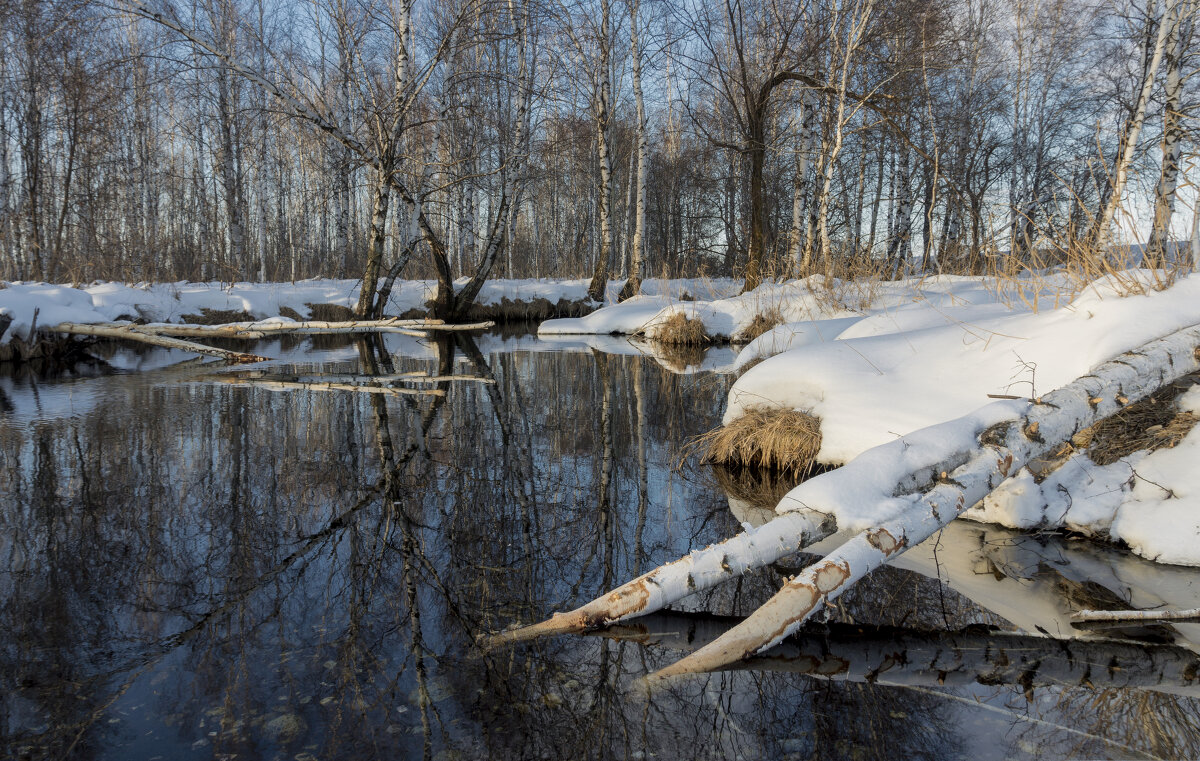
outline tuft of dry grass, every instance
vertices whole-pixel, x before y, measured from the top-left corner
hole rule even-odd
[[[1164,387],[1142,400],[1130,405],[1119,412],[1076,434],[1070,442],[1075,449],[1086,449],[1090,458],[1099,465],[1108,465],[1135,452],[1145,450],[1152,451],[1176,446],[1192,429],[1200,419],[1196,414],[1179,410],[1176,401],[1182,393],[1200,380],[1195,376],[1188,376]]]
[[[779,307],[775,306],[760,312],[756,314],[750,324],[739,333],[735,340],[740,343],[749,343],[756,338],[784,323],[783,315]]]
[[[353,309],[342,305],[330,303],[306,303],[305,305],[309,310],[311,320],[316,321],[326,321],[330,322],[351,321],[356,319]]]
[[[221,310],[206,308],[201,308],[201,314],[185,314],[181,316],[182,322],[190,324],[207,325],[219,325],[242,322],[253,322],[256,318],[250,313],[244,310]]]
[[[814,415],[785,408],[754,407],[729,425],[716,429],[693,439],[687,446],[698,452],[702,462],[751,468],[769,468],[794,477],[806,475],[813,467],[821,442],[820,422]]]
[[[681,312],[676,312],[656,327],[653,338],[665,344],[685,346],[705,346],[713,342],[706,332],[702,321],[698,319],[691,319]]]

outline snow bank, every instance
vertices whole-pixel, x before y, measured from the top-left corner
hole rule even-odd
[[[1033,301],[1007,305],[962,283],[945,282],[937,292],[912,289],[906,303],[896,290],[879,298],[866,314],[801,321],[777,328],[746,347],[737,360],[738,367],[764,356],[770,357],[746,371],[731,389],[724,421],[728,424],[756,406],[777,406],[810,412],[822,420],[821,463],[849,465],[798,487],[780,502],[779,511],[837,503],[839,530],[860,529],[894,517],[908,505],[904,497],[892,497],[894,484],[916,464],[929,464],[959,452],[990,424],[1016,416],[1024,401],[989,403],[989,395],[1038,396],[1071,382],[1107,359],[1200,321],[1200,275],[1191,275],[1166,290],[1123,296],[1113,280],[1096,282],[1069,304],[1033,311]],[[1136,455],[1104,468],[1079,453],[1040,483],[1024,470],[967,514],[972,518],[1016,528],[1065,528],[1126,543],[1139,555],[1165,563],[1200,565],[1200,431],[1193,431],[1174,449]],[[1200,391],[1192,391],[1182,401],[1187,409],[1200,410]],[[1145,272],[1122,274],[1125,280],[1151,277]]]
[[[983,300],[947,305],[944,295],[879,310],[849,325],[831,341],[813,340],[769,358],[746,372],[731,388],[725,419],[727,424],[754,406],[781,406],[809,412],[821,418],[823,439],[818,461],[833,464],[846,463],[860,453],[913,431],[969,414],[989,401],[988,394],[1034,396],[1066,384],[1106,359],[1191,324],[1200,323],[1200,276],[1192,275],[1163,292],[1120,297],[1110,283],[1096,283],[1068,306],[1034,312]]]
[[[1200,426],[1192,430],[1176,447],[1152,452],[1139,452],[1105,467],[1096,464],[1084,453],[1078,453],[1039,483],[1026,471],[1008,481],[976,507],[966,513],[964,517],[1020,529],[1065,528],[1088,535],[1126,543],[1136,554],[1159,562],[1183,565],[1200,565],[1200,467]],[[1200,414],[1200,387],[1193,387],[1178,400],[1180,410]]]

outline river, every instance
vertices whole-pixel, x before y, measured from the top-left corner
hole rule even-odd
[[[668,664],[763,603],[801,561],[795,558],[688,600],[679,610],[595,635],[552,638],[481,653],[477,637],[576,606],[647,569],[722,539],[763,518],[761,510],[725,493],[718,478],[681,452],[687,439],[718,425],[731,377],[711,370],[732,359],[726,348],[701,357],[660,356],[622,339],[546,342],[529,335],[499,333],[429,342],[409,337],[283,339],[257,344],[253,351],[279,359],[247,370],[190,360],[169,351],[107,348],[107,362],[48,373],[0,369],[0,754],[8,758],[179,759],[837,759],[1183,758],[1200,756],[1200,707],[1194,687],[1195,624],[1116,631],[1122,641],[1060,641],[1071,606],[1127,603],[1169,587],[1172,605],[1200,596],[1200,572],[1161,567],[1091,543],[959,523],[897,568],[882,568],[772,658],[644,694],[637,678]],[[389,393],[355,393],[368,375],[392,385]]]

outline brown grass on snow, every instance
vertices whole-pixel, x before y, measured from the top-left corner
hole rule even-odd
[[[702,346],[711,343],[712,339],[706,334],[702,321],[698,319],[691,319],[681,312],[676,312],[661,323],[657,328],[654,334],[654,339],[666,344]]]
[[[776,306],[756,314],[750,324],[738,334],[737,341],[747,343],[778,326],[784,322],[781,310]]]
[[[696,448],[703,462],[755,468],[770,468],[797,476],[806,474],[812,468],[821,443],[820,421],[811,414],[790,409],[755,407],[730,424],[695,438],[687,446]]]
[[[1075,449],[1087,449],[1089,457],[1099,465],[1108,465],[1137,451],[1175,447],[1200,420],[1196,414],[1179,410],[1176,401],[1182,393],[1200,380],[1197,376],[1188,376],[1160,389],[1144,399],[1128,406],[1119,412],[1076,434],[1071,443]]]

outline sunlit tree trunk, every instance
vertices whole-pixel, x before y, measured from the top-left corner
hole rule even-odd
[[[1150,239],[1148,245],[1148,254],[1159,261],[1167,254],[1165,248],[1169,238],[1180,171],[1180,162],[1184,133],[1182,114],[1183,60],[1192,36],[1192,24],[1196,9],[1196,0],[1183,0],[1179,8],[1178,19],[1169,30],[1164,52],[1166,71],[1163,135],[1161,144],[1162,160],[1161,176],[1155,193],[1155,208]]]
[[[1136,101],[1125,126],[1115,164],[1112,169],[1110,187],[1095,220],[1090,240],[1093,246],[1101,245],[1108,234],[1110,226],[1121,203],[1129,171],[1144,123],[1146,112],[1154,82],[1166,48],[1169,30],[1174,27],[1176,0],[1164,0],[1161,17],[1157,21],[1157,34],[1152,33],[1155,17],[1155,5],[1152,1],[1146,31],[1146,60],[1139,85]]]

